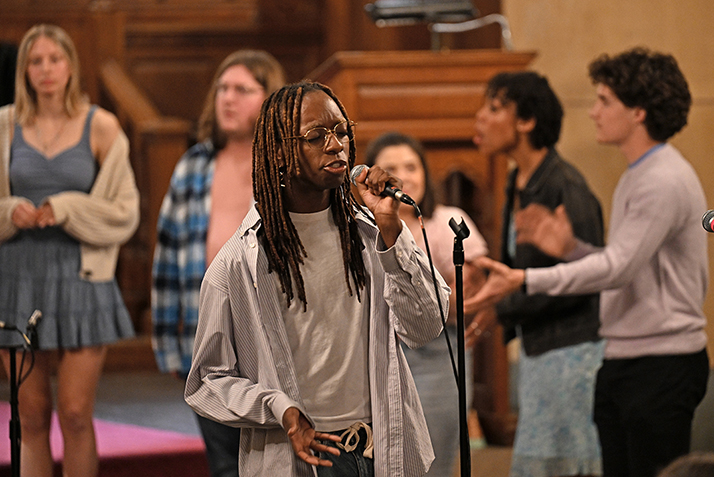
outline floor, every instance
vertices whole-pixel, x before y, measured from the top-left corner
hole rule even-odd
[[[152,372],[141,371],[128,373],[122,372],[105,373],[102,377],[99,385],[95,411],[95,417],[107,421],[131,424],[195,435],[200,435],[193,411],[183,401],[183,382],[171,376]],[[511,450],[507,447],[491,447],[473,451],[471,461],[472,477],[507,477]],[[0,385],[0,400],[9,400],[9,386],[3,381]],[[460,477],[460,471],[456,469],[453,477]]]
[[[183,401],[183,382],[171,376],[149,371],[129,372],[112,372],[103,374],[98,391],[95,416],[104,420],[178,432],[195,435],[200,435],[193,411]],[[507,477],[511,453],[511,447],[490,446],[484,449],[472,451],[471,467],[473,477]],[[693,426],[692,450],[714,451],[714,376],[709,381],[709,391],[696,413]],[[0,385],[0,400],[9,400],[9,387],[4,380]],[[460,472],[456,469],[453,477],[460,476]]]
[[[183,399],[183,381],[164,374],[143,371],[127,373],[106,373],[102,376],[98,389],[94,417],[108,421],[136,425],[196,435],[200,435],[193,412]],[[0,400],[8,401],[10,393],[9,386],[3,381],[0,385]]]

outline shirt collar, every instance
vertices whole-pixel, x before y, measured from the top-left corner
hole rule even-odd
[[[635,161],[631,164],[628,165],[628,169],[632,169],[649,157],[655,152],[664,146],[667,143],[659,143],[652,147],[643,154]]]

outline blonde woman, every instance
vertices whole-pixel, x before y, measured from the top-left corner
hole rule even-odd
[[[131,237],[139,221],[139,198],[128,156],[128,141],[113,114],[89,104],[80,89],[79,65],[75,47],[66,32],[55,25],[36,25],[27,32],[19,47],[14,104],[0,109],[0,317],[23,331],[34,308],[44,315],[38,327],[39,345],[33,369],[18,390],[22,440],[21,471],[23,476],[52,476],[52,464],[49,437],[53,398],[50,383],[50,363],[57,362],[57,411],[64,441],[64,476],[96,476],[99,467],[92,418],[97,383],[102,370],[107,344],[133,335],[133,328],[114,277],[119,246]],[[18,334],[0,333],[0,348],[19,346]],[[2,350],[4,366],[9,373],[9,352]]]

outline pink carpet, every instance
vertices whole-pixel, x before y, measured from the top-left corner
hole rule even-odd
[[[185,476],[208,476],[208,471],[203,442],[200,436],[196,436],[127,424],[116,423],[94,419],[100,462],[100,475],[115,477],[125,476],[129,477],[171,476],[176,477]],[[8,402],[0,402],[0,477],[10,474],[11,465],[9,432],[10,406]],[[53,414],[51,433],[51,446],[55,464],[61,463],[63,447],[57,416]],[[56,476],[59,466],[56,465]]]

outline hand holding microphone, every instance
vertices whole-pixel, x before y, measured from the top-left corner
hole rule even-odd
[[[386,182],[384,190],[379,194],[383,196],[388,196],[409,205],[415,206],[416,202],[409,196],[397,187],[388,182]],[[350,176],[351,183],[356,186],[357,184],[356,180],[364,170],[369,170],[370,168],[363,164],[355,166],[351,171]]]
[[[371,169],[363,165],[357,165],[350,171],[350,179],[357,188],[367,208],[371,211],[383,241],[388,249],[395,243],[402,229],[402,224],[399,214],[399,202],[410,203],[417,207],[413,200],[389,182],[393,182],[400,186],[401,181],[377,166]],[[390,197],[392,199],[384,199]]]

